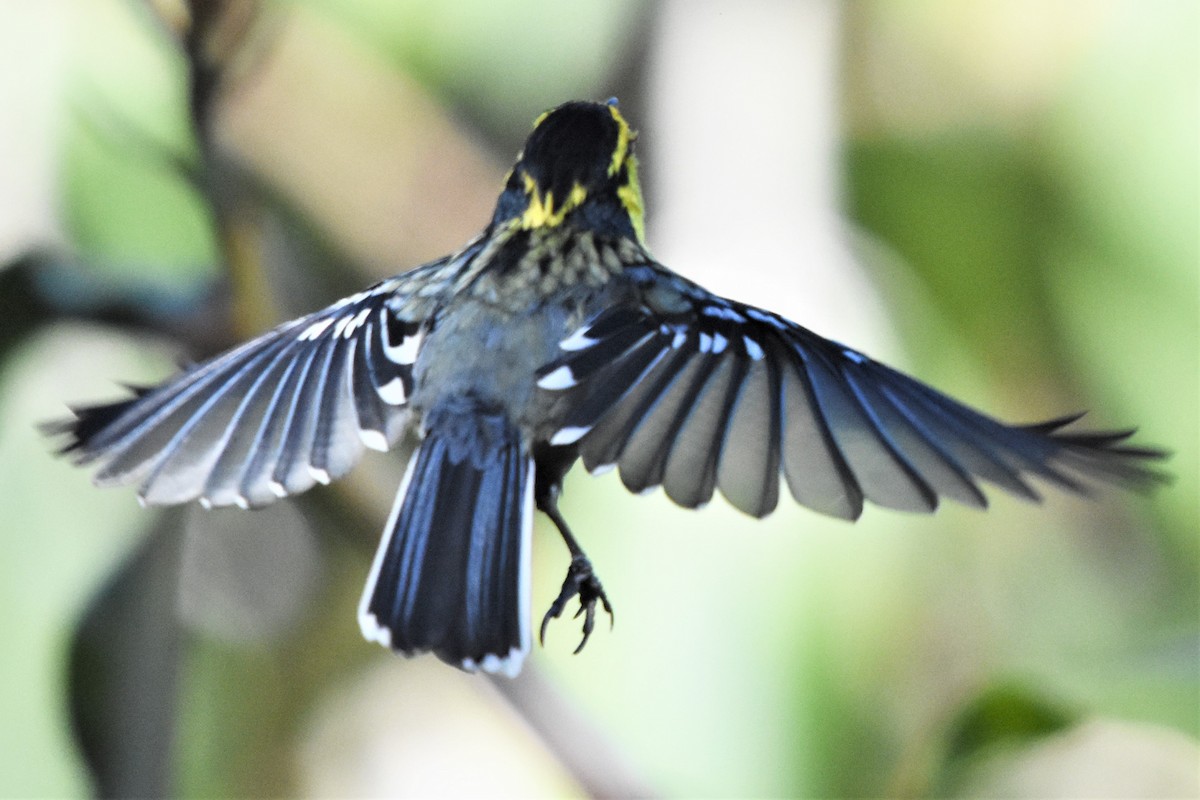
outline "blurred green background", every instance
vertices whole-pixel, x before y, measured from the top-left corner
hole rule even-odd
[[[366,0],[207,4],[203,36],[182,2],[58,1],[0,6],[0,628],[3,632],[0,796],[179,795],[1174,796],[1200,793],[1200,79],[1197,5],[1187,2],[924,0],[917,2],[393,2]],[[717,501],[700,514],[624,493],[615,477],[569,476],[565,509],[613,599],[619,621],[572,657],[577,627],[557,622],[517,683],[461,675],[429,658],[402,661],[360,640],[353,610],[401,468],[396,456],[369,457],[346,482],[257,513],[139,510],[131,490],[96,491],[85,473],[54,457],[35,427],[72,404],[115,397],[118,383],[160,380],[174,365],[459,246],[485,223],[503,174],[535,115],[567,99],[617,97],[640,134],[650,245],[666,264],[718,291],[774,308],[1006,418],[1024,422],[1090,407],[1092,426],[1140,425],[1138,441],[1171,448],[1174,484],[1145,497],[1100,490],[1092,500],[1049,494],[1040,506],[997,496],[986,515],[951,506],[928,518],[870,510],[854,527],[787,506],[759,523]],[[555,533],[538,523],[533,610],[551,602],[568,560]]]

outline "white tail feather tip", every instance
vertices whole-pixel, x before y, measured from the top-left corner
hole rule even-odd
[[[515,678],[521,670],[526,653],[523,649],[514,647],[502,658],[496,654],[487,654],[478,662],[472,659],[463,659],[462,668],[469,672],[475,672],[481,669],[485,672],[504,675],[510,678]]]
[[[364,612],[359,615],[359,619],[360,629],[364,638],[368,641],[375,642],[391,650],[391,643],[392,639],[390,630],[379,625],[376,616],[369,612]]]

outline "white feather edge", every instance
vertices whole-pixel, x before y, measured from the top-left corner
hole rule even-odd
[[[384,529],[382,537],[371,567],[358,608],[358,619],[361,631],[366,640],[378,643],[387,648],[391,649],[391,631],[380,625],[375,615],[368,610],[371,598],[374,592],[383,561],[386,555],[402,505],[408,491],[420,450],[419,444],[413,451]]]

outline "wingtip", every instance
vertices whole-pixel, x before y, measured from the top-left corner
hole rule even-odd
[[[1088,412],[1083,410],[1042,421],[1021,426],[1030,431],[1046,434],[1051,434],[1078,421],[1084,417]]]
[[[59,457],[66,457],[80,450],[82,446],[82,442],[77,433],[78,418],[73,409],[67,408],[73,415],[69,418],[62,417],[35,423],[35,429],[39,436],[57,441],[53,454]],[[63,442],[62,437],[69,437]],[[79,462],[76,457],[74,461]]]
[[[55,453],[59,456],[80,453],[78,464],[82,464],[92,459],[88,451],[91,443],[121,417],[122,414],[142,396],[136,387],[129,387],[135,392],[134,396],[107,403],[83,406],[66,406],[71,417],[62,417],[38,423],[36,427],[40,434],[49,437],[69,437]]]
[[[1136,426],[1109,430],[1080,430],[1069,428],[1084,417],[1087,412],[1077,412],[1041,422],[1022,426],[1022,429],[1047,437],[1059,446],[1063,465],[1071,468],[1071,477],[1047,465],[1046,470],[1034,470],[1037,474],[1070,491],[1086,496],[1094,494],[1087,485],[1073,478],[1078,475],[1136,491],[1146,491],[1172,482],[1173,476],[1164,470],[1156,468],[1155,463],[1164,461],[1172,456],[1172,451],[1159,447],[1127,444],[1140,431]]]

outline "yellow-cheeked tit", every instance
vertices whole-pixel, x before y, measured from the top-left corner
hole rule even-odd
[[[867,501],[898,510],[932,512],[943,497],[983,509],[982,479],[1023,498],[1038,499],[1027,475],[1079,492],[1089,479],[1140,487],[1163,477],[1148,464],[1163,453],[1126,444],[1130,432],[1068,431],[1074,416],[1026,426],[1001,423],[849,347],[827,340],[774,313],[716,296],[655,261],[645,244],[633,130],[611,102],[569,102],[541,115],[511,171],[486,229],[460,251],[377,284],[116,403],[80,408],[56,429],[71,436],[65,448],[79,463],[97,465],[97,485],[137,484],[144,503],[259,507],[345,475],[366,447],[385,451],[405,438],[416,442],[368,577],[358,616],[365,636],[406,655],[429,651],[460,668],[516,675],[530,647],[530,546],[534,509],[549,515],[573,556],[562,590],[543,619],[542,628],[578,597],[586,643],[599,605],[612,614],[604,589],[556,506],[563,475],[578,458],[592,473],[616,467],[626,487],[637,493],[658,486],[681,507],[697,508],[719,490],[736,508],[759,518],[775,509],[783,487],[798,502],[822,513],[854,521]]]

